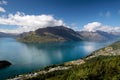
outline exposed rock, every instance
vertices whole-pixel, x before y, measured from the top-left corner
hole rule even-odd
[[[65,65],[69,66],[70,65],[80,65],[85,63],[86,62],[82,59],[77,59],[79,60],[70,61],[65,63]]]
[[[1,61],[0,62],[0,69],[3,68],[7,67],[11,65],[11,63],[5,60]]]

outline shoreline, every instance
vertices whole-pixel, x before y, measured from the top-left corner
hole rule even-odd
[[[55,71],[59,71],[68,70],[75,66],[77,66],[85,63],[86,62],[82,59],[77,59],[79,60],[69,61],[62,64],[60,64],[48,66],[40,70],[32,72],[25,74],[21,74],[15,77],[7,79],[8,80],[22,80],[31,78],[36,77],[39,75],[50,73]]]

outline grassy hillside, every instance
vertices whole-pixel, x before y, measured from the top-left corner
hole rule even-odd
[[[86,60],[86,63],[81,65],[75,65],[71,68],[67,70],[62,70],[58,71],[60,70],[55,71],[45,74],[37,75],[39,76],[27,79],[28,80],[119,80],[120,78],[120,56],[98,56],[100,57],[96,57],[89,60]]]
[[[27,43],[31,42],[34,43],[35,42],[39,42],[37,43],[42,42],[52,42],[55,41],[53,42],[60,41],[64,41],[66,40],[61,37],[59,37],[49,33],[45,33],[48,35],[46,36],[42,36],[41,34],[41,36],[35,33],[36,32],[31,32],[25,36],[19,37],[18,40],[22,42],[29,42]]]

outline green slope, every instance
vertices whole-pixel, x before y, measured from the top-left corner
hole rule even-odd
[[[32,32],[26,35],[27,36],[20,37],[17,39],[21,42],[26,42],[30,43],[34,43],[38,42],[36,43],[45,42],[55,42],[60,41],[64,41],[66,40],[62,38],[52,34],[47,33],[47,36],[45,36],[39,35],[34,32]]]
[[[99,57],[93,58],[89,60],[86,60],[86,63],[81,65],[75,66],[75,65],[70,69],[68,70],[56,71],[45,74],[38,75],[37,77],[30,78],[27,80],[119,80],[120,78],[120,56],[101,56]]]

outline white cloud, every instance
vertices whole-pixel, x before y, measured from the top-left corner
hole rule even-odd
[[[18,12],[15,14],[10,14],[6,17],[0,17],[0,24],[5,25],[13,25],[19,27],[15,30],[0,30],[0,31],[4,32],[13,33],[19,33],[33,31],[39,28],[42,28],[50,26],[58,26],[65,25],[62,20],[58,20],[56,19],[51,15],[43,15],[45,14],[41,15],[26,15],[23,13]]]
[[[77,23],[73,23],[68,26],[68,24],[66,27],[70,28],[76,31],[78,31],[80,29],[77,25]]]
[[[84,26],[84,30],[88,31],[92,31],[95,32],[102,24],[98,22],[91,22],[93,23],[88,23],[88,24]]]
[[[111,14],[108,10],[106,13],[106,17],[111,17]]]
[[[7,1],[3,0],[1,0],[0,3],[2,5],[7,5]]]
[[[91,23],[87,23],[89,24],[85,25],[83,30],[86,31],[95,32],[99,30],[99,31],[110,32],[120,32],[120,27],[114,27],[101,24],[103,23],[97,22],[93,22]]]
[[[7,11],[2,7],[0,7],[0,12],[4,12],[3,13]]]

